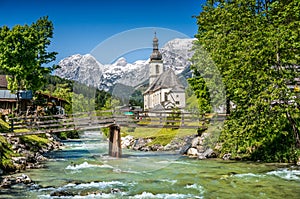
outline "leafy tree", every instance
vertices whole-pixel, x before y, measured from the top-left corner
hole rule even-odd
[[[119,106],[120,106],[121,102],[120,100],[114,97],[111,97],[107,99],[105,105],[102,109],[104,110],[108,110],[113,109],[114,111],[116,107]]]
[[[47,64],[55,60],[56,52],[48,52],[47,49],[50,44],[50,39],[53,35],[53,26],[52,22],[48,20],[48,17],[43,17],[30,25],[17,25],[10,29],[6,26],[0,27],[0,69],[8,75],[8,88],[15,93],[22,89],[37,91],[43,84],[44,76],[50,73],[54,67],[43,67],[42,64]]]
[[[65,110],[66,108],[67,113],[72,113],[72,108],[74,112],[75,111],[85,112],[86,111],[91,111],[91,109],[100,110],[105,106],[107,99],[110,103],[111,94],[107,92],[98,90],[98,89],[76,82],[58,77],[59,76],[46,75],[46,81],[45,85],[41,89],[43,93],[46,93],[59,98],[65,99],[69,104],[65,105]],[[77,108],[75,108],[76,105],[80,106]]]
[[[131,95],[129,99],[129,104],[133,106],[138,106],[143,107],[144,105],[143,103],[144,101],[142,92],[139,90],[135,90]]]
[[[205,82],[204,78],[199,75],[197,75],[192,78],[188,79],[188,83],[189,83],[193,90],[195,90],[195,94],[198,102],[198,107],[197,107],[200,111],[202,113],[210,113],[211,111],[211,107],[210,100],[209,91],[205,83]],[[195,72],[196,74],[196,71]]]
[[[300,146],[299,121],[299,98],[288,86],[296,84],[295,79],[300,76],[298,72],[300,39],[299,31],[300,23],[300,2],[296,0],[281,1],[259,0],[230,0],[226,1],[209,1],[203,6],[203,10],[197,18],[198,29],[197,42],[210,55],[222,77],[226,92],[227,106],[230,102],[234,105],[226,122],[220,140],[223,144],[221,154],[229,153],[233,155],[256,160],[275,161],[295,161],[297,157],[296,153]],[[199,67],[194,67],[194,72],[207,74],[202,66],[210,66],[201,59],[203,52],[198,50],[193,57]],[[195,91],[201,94],[206,92],[206,88],[199,78],[200,85],[194,86]],[[209,89],[210,81],[204,81]]]
[[[100,110],[104,107],[105,107],[106,102],[109,100],[110,100],[111,96],[111,94],[107,92],[103,91],[101,91],[97,89],[96,91],[95,98],[95,108],[96,110]]]
[[[199,113],[203,114],[219,111],[218,109],[224,107],[225,101],[225,91],[221,76],[219,71],[209,54],[202,48],[198,41],[194,42],[194,47],[195,53],[191,60],[192,62],[191,69],[193,72],[193,76],[187,80],[190,86],[198,100]]]
[[[72,112],[75,113],[85,112],[94,111],[95,109],[95,99],[93,98],[88,98],[81,94],[72,93]]]

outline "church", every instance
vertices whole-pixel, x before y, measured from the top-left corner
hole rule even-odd
[[[180,109],[184,109],[186,105],[185,98],[185,88],[179,80],[174,71],[170,68],[165,70],[163,62],[161,53],[159,51],[158,44],[158,40],[155,33],[153,41],[153,51],[150,57],[149,70],[149,86],[147,90],[143,93],[144,101],[144,111],[150,110],[171,109],[176,107]]]

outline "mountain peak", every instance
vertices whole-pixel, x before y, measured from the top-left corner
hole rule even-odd
[[[120,58],[115,62],[112,64],[115,66],[126,66],[128,64],[126,58],[122,57]]]

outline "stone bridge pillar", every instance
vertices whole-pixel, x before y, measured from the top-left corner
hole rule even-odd
[[[109,154],[110,156],[120,158],[122,155],[121,140],[120,127],[115,125],[111,125],[113,126],[110,126],[109,141]]]

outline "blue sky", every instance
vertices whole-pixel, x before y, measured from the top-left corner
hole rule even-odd
[[[191,17],[200,13],[203,0],[153,0],[149,1],[139,0],[111,0],[107,1],[97,0],[30,0],[0,0],[0,26],[6,25],[11,27],[17,24],[30,24],[35,21],[40,17],[47,15],[54,25],[54,36],[49,50],[59,52],[56,63],[63,58],[77,53],[82,54],[88,53],[95,48],[98,44],[115,35],[125,31],[137,28],[150,27],[157,27],[169,29],[179,32],[193,38],[197,31],[196,19]],[[153,38],[149,38],[150,42]]]

